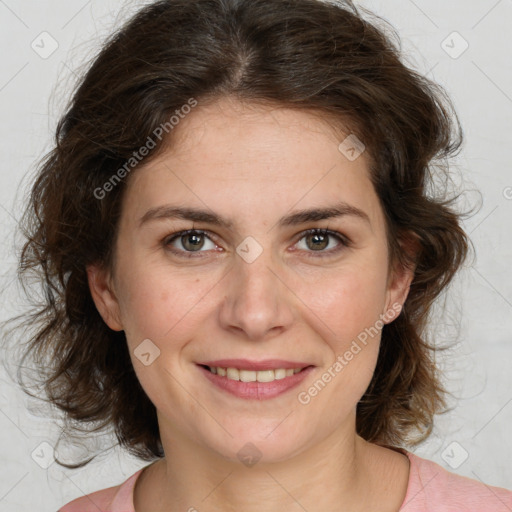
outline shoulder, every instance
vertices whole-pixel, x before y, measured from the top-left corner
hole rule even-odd
[[[406,452],[411,463],[409,483],[407,493],[399,512],[431,511],[442,512],[479,512],[483,510],[495,512],[510,512],[512,508],[512,491],[503,488],[491,486],[476,480],[449,472],[437,463]]]
[[[92,493],[78,498],[61,507],[58,512],[134,512],[133,499],[133,490],[137,479],[142,472],[144,467],[131,476],[122,484],[101,490]]]

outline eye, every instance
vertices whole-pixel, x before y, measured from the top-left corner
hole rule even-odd
[[[306,248],[298,248],[305,251],[312,257],[331,255],[338,252],[344,248],[350,246],[350,240],[340,233],[324,229],[315,228],[306,231],[300,234],[300,238],[298,244],[304,239]],[[193,253],[200,253],[209,250],[216,250],[218,247],[210,238],[205,231],[201,230],[191,229],[192,230],[181,231],[168,236],[163,242],[164,246],[170,250],[174,254],[185,257],[200,257],[200,255],[195,256]],[[338,240],[338,244],[328,250],[324,250],[330,245],[330,239]],[[205,244],[208,240],[212,246],[209,249]],[[205,248],[205,251],[200,250]]]
[[[173,253],[181,255],[184,253],[204,252],[200,250],[205,247],[205,238],[214,246],[206,249],[214,249],[217,247],[204,231],[200,230],[195,230],[193,229],[176,233],[164,240],[164,245],[170,249]],[[172,249],[173,245],[176,241],[182,247],[179,249]],[[195,257],[191,254],[186,254],[185,257]]]
[[[319,254],[309,254],[309,256],[324,256],[338,252],[344,248],[350,246],[350,242],[343,234],[325,229],[314,228],[302,233],[299,242],[305,240],[306,251],[310,253],[321,253]],[[324,250],[330,245],[330,239],[336,239],[339,243],[329,250]]]

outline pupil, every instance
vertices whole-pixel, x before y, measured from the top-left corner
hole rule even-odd
[[[316,234],[311,235],[315,241],[313,247],[314,248],[324,248],[328,245],[326,243],[327,239],[326,235],[316,233]],[[320,241],[320,244],[317,243],[317,241]]]
[[[186,249],[191,249],[193,250],[202,247],[203,243],[202,238],[201,240],[202,235],[194,234],[189,234],[184,237],[185,239],[185,243],[183,244]]]

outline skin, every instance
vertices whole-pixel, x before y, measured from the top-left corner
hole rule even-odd
[[[156,407],[165,458],[147,467],[135,485],[135,511],[262,511],[300,511],[361,510],[397,511],[405,498],[409,473],[408,458],[395,451],[366,442],[355,433],[355,408],[374,374],[380,339],[380,331],[306,406],[296,398],[322,376],[359,335],[390,310],[385,322],[393,321],[393,305],[404,303],[414,271],[389,267],[384,215],[369,177],[367,153],[350,162],[337,148],[345,136],[309,112],[244,103],[226,98],[209,105],[199,105],[175,128],[173,144],[152,161],[140,165],[131,175],[125,193],[117,240],[114,273],[95,265],[88,267],[89,286],[98,310],[111,329],[124,330],[137,377]],[[212,386],[195,363],[219,358],[288,359],[315,365],[314,370],[300,386],[270,400],[240,399]],[[140,224],[140,219],[149,209],[166,204],[202,208],[232,220],[230,229],[201,222],[164,218]],[[335,205],[341,200],[366,212],[369,221],[350,215],[285,227],[276,224],[282,216],[298,210]],[[349,238],[352,244],[335,253],[329,251],[341,245],[333,236],[319,249],[301,232],[311,228],[327,228]],[[209,232],[198,252],[185,248],[179,238],[165,245],[172,233],[197,228]],[[248,235],[257,240],[263,252],[250,264],[237,254],[236,249]],[[133,353],[145,338],[159,348],[161,354],[147,367]],[[251,468],[241,463],[236,454],[250,441],[262,456]],[[170,247],[187,254],[200,257],[185,258],[171,252]]]

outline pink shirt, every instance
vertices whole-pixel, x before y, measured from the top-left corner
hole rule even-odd
[[[410,452],[405,452],[410,461],[410,472],[406,496],[398,512],[512,512],[512,491],[497,487],[489,486],[478,481],[449,472],[439,465],[429,460],[421,458]],[[135,512],[133,502],[133,491],[135,483],[143,468],[129,478],[121,485],[98,491],[76,499],[63,507],[57,512]]]

